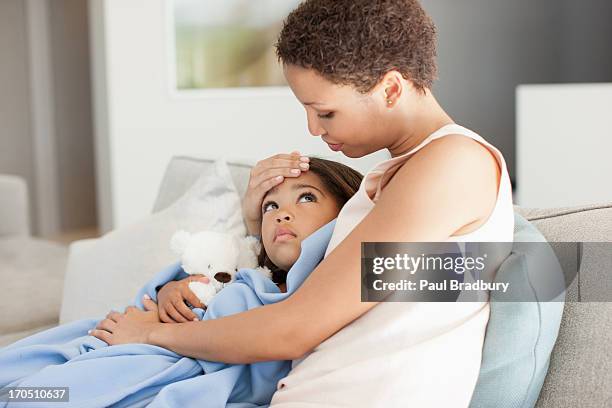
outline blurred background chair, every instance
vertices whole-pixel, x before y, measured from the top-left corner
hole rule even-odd
[[[0,321],[0,344],[7,344],[34,333],[57,325],[61,303],[63,283],[68,252],[67,247],[58,243],[32,237],[30,233],[30,225],[28,211],[28,192],[26,182],[20,177],[0,174],[0,277],[2,281],[2,296],[0,296],[0,307],[3,317]]]

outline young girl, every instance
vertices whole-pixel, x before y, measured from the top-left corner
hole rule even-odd
[[[267,266],[272,272],[272,280],[278,285],[282,292],[286,292],[286,274],[299,255],[301,241],[317,229],[336,217],[341,208],[354,194],[358,189],[363,176],[355,170],[338,162],[312,157],[309,161],[309,173],[297,178],[290,178],[273,189],[266,192],[264,197],[265,201],[261,207],[260,226],[262,245],[262,250],[259,256],[259,266]],[[182,280],[169,282],[160,289],[158,295],[158,307],[160,319],[168,323],[192,321],[196,316],[185,303],[186,301],[195,306],[205,308],[189,288],[187,284],[198,277],[191,276]],[[278,227],[287,230],[288,234],[275,238]]]
[[[124,335],[144,317],[136,312],[115,326],[116,333],[106,339],[111,343],[140,339],[187,356],[234,363],[294,359],[293,369],[279,384],[270,406],[456,407],[468,407],[479,373],[484,335],[489,316],[489,302],[425,303],[361,302],[361,242],[512,241],[514,224],[511,185],[502,153],[477,134],[455,123],[434,98],[431,87],[436,76],[435,27],[417,0],[305,0],[287,17],[277,44],[277,52],[292,91],[305,108],[309,131],[335,150],[349,157],[360,157],[385,148],[393,157],[380,163],[366,174],[358,192],[345,204],[338,217],[325,257],[295,294],[281,302],[212,321],[153,326],[140,323],[144,334]],[[243,206],[250,234],[259,234],[260,210],[265,192],[303,170],[299,154],[280,154],[259,162],[252,171]]]

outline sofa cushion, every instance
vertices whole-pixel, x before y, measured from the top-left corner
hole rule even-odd
[[[115,230],[96,240],[75,243],[72,247],[66,275],[63,300],[60,317],[61,324],[84,318],[104,317],[111,309],[122,310],[132,301],[135,293],[156,273],[162,268],[177,261],[178,257],[171,251],[170,238],[178,230],[182,229],[192,232],[210,229],[245,236],[246,230],[242,216],[240,198],[236,190],[226,163],[222,161],[218,161],[201,175],[183,196],[164,209],[132,225]]]
[[[5,334],[17,331],[25,331],[56,322],[59,314],[62,290],[68,250],[65,246],[55,243],[28,237],[0,238],[0,275],[2,279],[0,301],[0,334]]]
[[[165,209],[173,203],[189,189],[201,175],[211,171],[215,161],[208,159],[201,159],[177,156],[170,161],[165,171],[153,209],[154,213]],[[244,197],[246,190],[252,165],[248,163],[242,163],[233,161],[227,163],[231,176],[232,180],[241,199]]]
[[[542,272],[542,266],[556,261],[555,253],[549,246],[529,244],[536,242],[545,242],[545,238],[535,227],[515,212],[515,231],[512,251],[499,268],[494,281],[510,283],[512,290],[507,293],[499,292],[491,292],[490,317],[486,330],[480,374],[470,404],[471,408],[485,408],[490,407],[509,408],[532,407],[537,399],[547,372],[550,355],[556,340],[563,311],[563,294],[557,297],[555,302],[550,302],[547,296],[548,288],[534,285],[535,277]],[[563,282],[563,275],[559,268],[559,280]]]
[[[40,326],[33,327],[25,330],[7,333],[1,332],[0,337],[0,348],[7,346],[17,341],[43,331],[57,326],[58,324],[57,315],[55,319],[50,323]]]
[[[612,406],[612,358],[612,342],[608,339],[612,329],[612,302],[578,302],[566,302],[558,338],[551,357],[549,370],[544,382],[536,407],[541,408],[554,408],[562,406],[586,408]],[[551,241],[580,242],[610,242],[612,238],[612,203],[581,207],[575,207],[552,209],[540,209],[516,208],[519,212],[532,222]],[[608,273],[606,278],[598,277],[591,273],[581,274],[581,287],[612,282],[612,269],[603,270],[596,265],[601,263],[601,257],[584,255],[580,271],[595,271]]]

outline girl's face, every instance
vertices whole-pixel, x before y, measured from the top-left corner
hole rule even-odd
[[[330,221],[336,218],[340,210],[335,198],[325,189],[317,175],[309,171],[302,173],[298,178],[287,178],[264,196],[262,207],[262,224],[261,233],[263,245],[270,260],[279,268],[288,271],[298,258],[300,254],[302,240]]]
[[[393,143],[393,136],[388,126],[389,121],[387,117],[388,113],[381,101],[385,102],[384,91],[376,87],[368,94],[359,93],[354,87],[337,85],[320,76],[316,71],[289,64],[284,66],[284,73],[290,87],[297,98],[304,106],[306,110],[309,132],[314,136],[321,136],[324,142],[331,144],[341,144],[339,150],[348,157],[356,158],[361,157],[387,147]]]

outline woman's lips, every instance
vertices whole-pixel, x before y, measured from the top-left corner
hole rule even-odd
[[[343,144],[332,144],[328,143],[329,148],[334,151],[338,151],[342,148]]]

